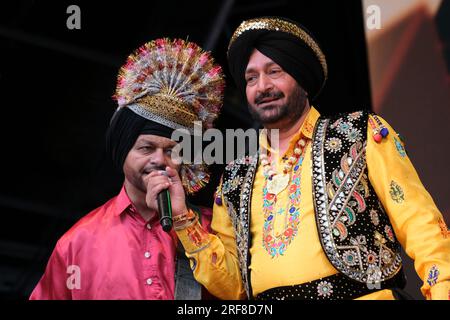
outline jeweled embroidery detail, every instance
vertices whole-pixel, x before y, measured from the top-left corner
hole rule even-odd
[[[367,283],[374,284],[374,283],[378,283],[381,281],[383,273],[382,272],[380,267],[374,264],[370,264],[367,269],[366,273],[367,277]]]
[[[361,117],[363,113],[361,111],[357,111],[357,112],[350,113],[347,118],[349,122],[356,120],[357,120]]]
[[[367,252],[366,241],[366,240],[365,236],[361,235],[354,238],[350,238],[350,243],[354,248],[358,248],[360,250],[358,251]]]
[[[393,181],[391,181],[390,186],[390,193],[392,200],[399,204],[402,203],[405,199],[404,193],[402,188],[401,187],[397,182]]]
[[[338,138],[329,138],[325,143],[325,148],[329,151],[335,153],[339,151],[341,149],[342,145],[342,141]]]
[[[353,124],[349,122],[340,121],[337,125],[336,128],[337,132],[343,135],[349,134],[348,133],[353,126]]]
[[[361,183],[357,184],[351,193],[351,197],[335,219],[333,223],[333,227],[332,231],[335,236],[339,236],[341,241],[347,239],[348,232],[347,228],[355,223],[356,219],[356,214],[362,212],[366,209],[366,204],[364,199],[366,187],[363,185],[367,182],[363,179],[359,179]],[[327,188],[326,188],[329,199],[333,199],[331,202],[335,205],[339,205],[342,201],[339,194],[345,186],[350,172],[350,169],[358,158],[363,145],[359,142],[351,146],[349,154],[345,153],[342,157],[340,163],[340,169],[333,170],[331,181],[327,183]]]
[[[298,226],[300,218],[300,214],[299,209],[301,196],[300,185],[301,167],[302,169],[303,155],[298,159],[298,163],[294,165],[292,180],[289,189],[289,203],[286,209],[282,208],[275,212],[275,204],[277,195],[268,192],[267,183],[265,185],[263,189],[263,212],[265,221],[263,227],[263,246],[273,259],[284,254],[288,246],[298,233]],[[275,219],[284,217],[285,221],[285,229],[278,235],[274,234],[274,223]]]
[[[358,253],[357,255],[356,251],[350,250],[346,250],[348,251],[344,251],[343,256],[343,261],[349,266],[354,266],[358,264],[359,262]]]
[[[402,143],[395,137],[393,137],[396,148],[399,153],[401,157],[405,157],[406,155],[406,151]]]
[[[361,140],[361,134],[360,130],[355,128],[350,128],[346,136],[346,138],[350,143],[354,143]]]
[[[369,265],[372,264],[377,264],[378,260],[378,257],[376,253],[372,250],[370,250],[366,255],[366,261]]]
[[[317,289],[318,295],[322,297],[328,297],[332,295],[333,291],[333,285],[330,283],[326,281],[322,281],[318,284]]]
[[[373,209],[371,211],[370,209],[370,214],[371,222],[376,226],[380,225],[379,224],[379,216],[377,211]]]
[[[233,171],[232,171],[230,179],[229,179],[225,181],[224,182],[222,186],[222,192],[224,193],[228,193],[232,191],[236,190],[237,187],[242,183],[244,178],[240,176],[236,176],[236,172],[238,168],[237,165]]]
[[[391,227],[387,225],[386,225],[384,230],[387,237],[392,243],[393,241],[394,243],[395,239],[394,233]]]
[[[393,257],[391,252],[387,250],[383,250],[382,253],[382,254],[381,258],[384,264],[391,264],[393,260]]]
[[[222,206],[222,177],[220,181],[220,182],[216,189],[216,192],[214,194],[214,201],[218,206]]]
[[[378,256],[379,256],[381,261],[384,265],[389,266],[393,263],[395,258],[393,253],[391,249],[390,249],[386,246],[387,241],[383,236],[382,234],[377,231],[376,230],[374,235],[375,241],[375,245],[379,247],[379,251]]]
[[[427,283],[430,285],[428,286],[433,286],[437,283],[438,279],[440,273],[438,267],[435,265],[433,265],[428,274]]]

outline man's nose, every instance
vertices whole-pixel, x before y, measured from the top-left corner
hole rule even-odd
[[[150,162],[151,160],[152,165],[157,166],[161,166],[159,167],[165,168],[166,164],[166,159],[164,155],[164,150],[160,148],[157,148],[152,154],[151,158]]]
[[[263,74],[259,76],[257,83],[257,88],[258,92],[264,92],[272,89],[273,87],[273,85],[269,77],[268,77],[264,74]]]

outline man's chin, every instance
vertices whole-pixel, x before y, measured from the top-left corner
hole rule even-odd
[[[282,115],[280,115],[279,110],[271,110],[271,113],[270,111],[259,114],[260,121],[264,124],[271,124],[279,122],[282,118]]]

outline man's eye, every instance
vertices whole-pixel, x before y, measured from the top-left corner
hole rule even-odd
[[[172,149],[166,149],[165,152],[166,155],[170,156],[172,153]]]
[[[279,69],[273,69],[269,71],[269,74],[277,74],[281,72],[281,70]]]
[[[256,76],[250,76],[246,77],[246,80],[247,84],[251,84],[255,83],[256,79]]]

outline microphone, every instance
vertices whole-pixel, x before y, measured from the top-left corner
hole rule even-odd
[[[160,220],[160,225],[161,223],[162,228],[165,232],[169,232],[172,228],[173,221],[172,220],[172,212],[170,196],[169,189],[168,191],[167,189],[160,192],[157,197],[157,201]]]

